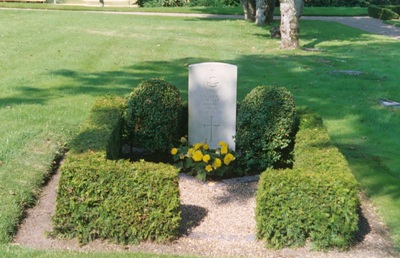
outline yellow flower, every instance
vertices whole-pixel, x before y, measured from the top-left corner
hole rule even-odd
[[[208,144],[204,144],[203,147],[204,150],[208,150],[209,149],[209,145]]]
[[[229,165],[231,161],[232,161],[236,158],[230,153],[228,153],[224,158],[224,163],[225,165]]]
[[[190,148],[187,153],[187,155],[190,159],[192,157],[194,152],[193,148]]]
[[[219,146],[228,148],[228,144],[223,141],[220,141],[218,144]]]
[[[209,162],[211,158],[209,154],[205,154],[207,155],[204,155],[202,159],[204,161],[202,162],[208,163],[208,160]]]
[[[223,155],[228,153],[228,146],[226,145],[227,146],[222,146],[221,149],[221,154]]]
[[[210,165],[207,165],[205,168],[205,169],[207,172],[211,172],[213,169],[214,168]]]
[[[200,150],[196,150],[198,151],[195,151],[193,155],[193,159],[195,162],[199,162],[202,161],[203,157],[203,155],[201,151]]]
[[[186,143],[187,141],[188,140],[184,137],[181,137],[180,142],[182,143]]]
[[[176,155],[178,153],[178,149],[177,148],[173,148],[171,151],[172,156],[173,155]]]
[[[185,159],[185,155],[184,154],[180,154],[180,158],[181,160]]]
[[[200,149],[204,144],[205,143],[199,142],[201,143],[197,143],[194,145],[194,149],[195,151]]]
[[[222,163],[220,159],[218,158],[216,158],[213,163],[213,168],[216,169],[220,167],[221,167]]]

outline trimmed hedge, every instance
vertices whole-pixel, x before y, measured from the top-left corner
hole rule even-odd
[[[236,144],[241,154],[240,159],[241,166],[245,168],[246,172],[251,171],[263,171],[267,168],[287,166],[291,161],[291,154],[293,147],[293,142],[295,131],[297,124],[294,98],[290,92],[284,88],[280,88],[271,86],[258,86],[249,93],[240,104],[237,117],[237,121]]]
[[[183,119],[183,105],[179,91],[175,86],[162,79],[151,79],[141,83],[134,89],[129,97],[125,116],[127,131],[132,146],[158,151],[163,151],[168,150],[174,146],[174,141],[177,141],[183,135],[179,135],[180,131],[180,124]]]
[[[107,159],[115,160],[119,158],[122,146],[121,136],[122,132],[122,115],[126,100],[123,98],[112,96],[107,96],[96,99],[90,111],[89,116],[83,124],[79,133],[72,141],[70,145],[70,151],[74,153],[84,153],[88,151],[105,151]]]
[[[388,5],[384,7],[388,9],[389,9],[398,14],[399,16],[400,14],[400,5]]]
[[[399,14],[388,8],[386,6],[382,6],[370,5],[368,8],[368,15],[371,17],[383,20],[386,20],[399,19]]]
[[[54,234],[70,238],[77,237],[81,244],[85,244],[94,239],[110,239],[117,243],[136,243],[146,240],[166,241],[176,238],[179,233],[180,218],[179,203],[178,169],[170,165],[141,162],[132,163],[121,160],[117,162],[106,160],[102,153],[89,152],[81,155],[69,155],[67,160],[61,169],[61,175],[57,197],[56,213],[54,219]]]
[[[145,162],[132,163],[123,160],[113,161],[108,159],[119,159],[121,148],[121,134],[122,112],[126,100],[116,97],[105,97],[96,100],[90,112],[88,120],[84,122],[81,131],[76,138],[71,142],[70,151],[65,162],[61,167],[61,175],[57,197],[56,213],[53,219],[54,229],[51,235],[70,238],[77,237],[80,243],[84,244],[96,238],[109,239],[117,243],[135,243],[146,240],[167,241],[177,237],[180,222],[179,199],[178,170],[170,165]]]
[[[377,5],[399,4],[400,2],[399,0],[305,0],[305,6],[307,7],[311,6],[320,7],[342,7],[340,6],[347,7],[366,7],[372,4]]]
[[[330,142],[329,136],[320,119],[313,114],[308,113],[301,115],[300,129],[296,136],[294,169],[276,170],[269,169],[261,174],[257,195],[256,219],[257,223],[257,237],[266,241],[267,246],[277,248],[303,246],[308,238],[317,249],[325,249],[335,247],[346,250],[353,242],[355,234],[358,229],[358,211],[359,207],[358,190],[358,184],[351,172],[344,157]]]
[[[306,0],[304,1],[305,7],[313,6],[316,7],[338,7],[345,6],[349,7],[356,6],[366,6],[364,0]]]

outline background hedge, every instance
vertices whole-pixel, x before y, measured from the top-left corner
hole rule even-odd
[[[400,0],[305,0],[305,6],[327,7],[366,7],[372,4],[375,5],[388,5],[392,4],[393,5],[400,4]]]
[[[380,6],[372,5],[368,7],[368,15],[371,17],[383,20],[399,19],[399,14],[394,11],[398,11],[398,7],[397,9],[396,6],[386,7],[388,6]]]
[[[267,246],[276,248],[302,246],[306,243],[306,239],[310,239],[315,248],[320,249],[335,247],[346,249],[352,244],[358,227],[358,211],[359,207],[358,190],[358,185],[348,166],[345,159],[337,149],[330,142],[328,134],[324,128],[321,119],[310,113],[302,113],[300,127],[296,137],[295,154],[295,161],[293,169],[277,170],[269,169],[261,174],[257,195],[256,219],[257,223],[257,236],[266,241]]]

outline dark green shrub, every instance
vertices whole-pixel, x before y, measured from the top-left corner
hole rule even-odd
[[[300,128],[296,136],[295,157],[294,169],[276,170],[269,169],[261,174],[257,195],[256,219],[257,223],[257,234],[259,238],[264,239],[269,247],[279,248],[286,247],[303,246],[309,238],[316,249],[325,249],[333,247],[345,249],[351,245],[358,229],[358,216],[359,200],[357,196],[358,192],[358,185],[348,166],[345,159],[337,149],[330,142],[328,134],[322,125],[321,119],[312,114],[301,114]]]
[[[150,79],[140,84],[133,91],[129,97],[125,116],[127,131],[130,141],[133,146],[159,151],[169,150],[174,145],[174,141],[180,139],[180,124],[182,120],[182,102],[179,91],[176,87],[162,79]]]
[[[274,166],[290,163],[290,154],[293,147],[293,140],[296,123],[296,116],[294,99],[290,92],[283,88],[263,86],[258,86],[249,93],[242,102],[238,110],[237,121],[236,143],[241,156],[238,159],[244,168],[248,171],[261,171]]]
[[[195,6],[202,7],[215,7],[234,6],[238,6],[238,1],[232,0],[192,0],[185,4],[186,6],[197,7]]]
[[[181,0],[138,0],[137,4],[141,7],[174,7],[183,6],[185,2]]]
[[[141,162],[131,163],[127,161],[112,161],[106,160],[102,152],[89,152],[82,154],[70,154],[61,169],[61,175],[57,197],[57,204],[54,219],[54,235],[70,238],[77,237],[80,243],[84,244],[95,239],[109,239],[117,243],[135,243],[146,240],[164,241],[173,239],[178,236],[178,232],[180,221],[179,201],[178,170],[170,165]]]
[[[371,17],[379,19],[384,20],[398,19],[400,15],[391,10],[385,7],[381,6],[372,5],[368,7],[368,15]]]
[[[399,0],[305,0],[305,5],[306,7],[310,6],[323,7],[337,7],[341,6],[346,7],[366,7],[372,4],[375,5],[380,5],[399,4],[400,2]]]
[[[400,5],[389,5],[384,7],[386,7],[386,8],[391,10],[399,15],[400,15]]]
[[[364,0],[305,0],[305,5],[306,7],[310,6],[321,7],[330,7],[349,6],[347,7],[354,6],[365,6]]]
[[[400,4],[400,0],[365,0],[365,3],[368,5],[395,5]]]
[[[83,125],[79,133],[71,143],[71,152],[80,153],[86,152],[90,150],[93,151],[105,151],[108,159],[118,159],[120,155],[122,143],[121,141],[122,127],[122,114],[125,107],[126,100],[119,97],[107,96],[96,99],[90,111],[89,116]]]

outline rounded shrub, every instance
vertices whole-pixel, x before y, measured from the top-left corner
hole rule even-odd
[[[129,140],[132,146],[153,150],[160,151],[168,150],[172,147],[175,140],[179,139],[180,135],[180,125],[183,120],[182,116],[183,106],[179,91],[175,86],[162,79],[153,78],[143,82],[136,87],[129,96],[127,106],[125,117],[126,127]]]
[[[240,165],[248,172],[260,172],[268,168],[289,166],[291,159],[294,142],[294,136],[296,125],[296,116],[294,99],[291,93],[284,88],[268,86],[258,86],[249,93],[242,102],[238,110],[237,121],[236,143],[240,153]]]

